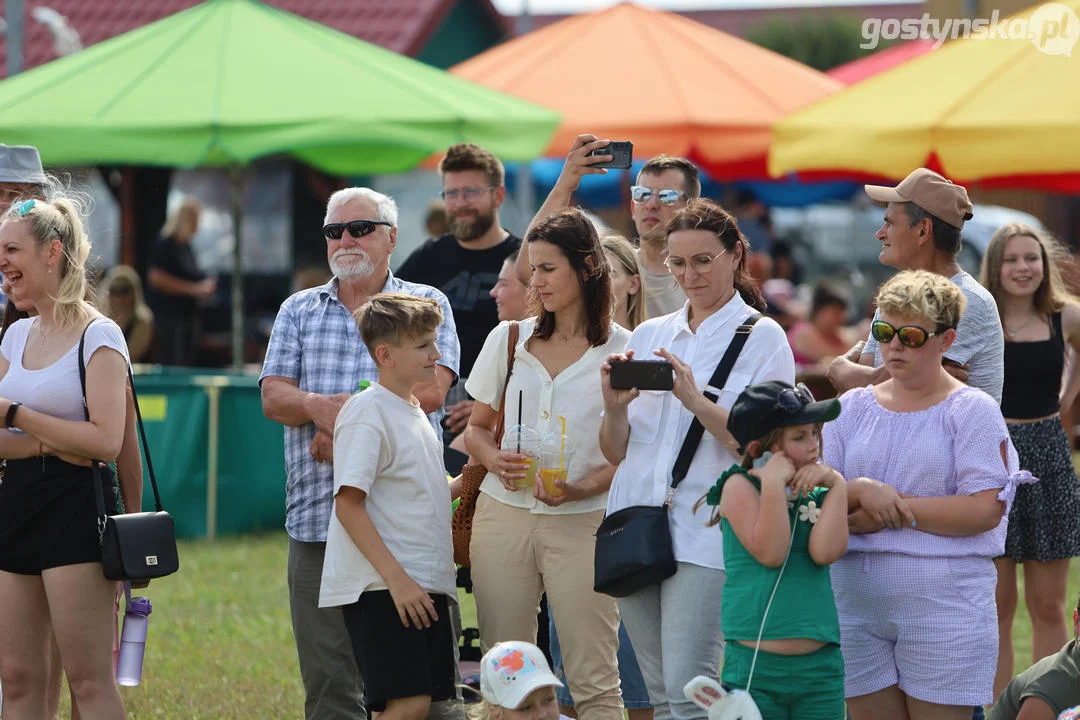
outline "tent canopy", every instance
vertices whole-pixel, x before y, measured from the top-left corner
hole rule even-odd
[[[1018,28],[1018,19],[1036,31],[1036,39],[960,39],[853,86],[843,92],[790,115],[777,124],[768,168],[776,177],[794,171],[851,171],[898,179],[920,165],[934,167],[959,183],[983,182],[984,186],[1016,186],[1075,192],[1080,190],[1080,92],[1080,62],[1066,54],[1051,54],[1046,50],[1061,51],[1061,47],[1040,42],[1041,9],[1032,8],[1000,24]],[[1070,18],[1073,43],[1080,32],[1075,14]],[[1080,11],[1080,0],[1066,1],[1073,13]]]
[[[899,44],[849,62],[829,70],[825,73],[845,85],[851,85],[874,76],[935,49],[935,41],[923,39],[916,39]]]
[[[589,132],[605,138],[634,141],[634,157],[645,158],[666,152],[691,158],[718,179],[766,175],[764,162],[774,122],[792,111],[838,91],[843,85],[815,70],[746,41],[674,14],[626,2],[602,11],[577,15],[509,41],[450,69],[453,74],[559,110],[564,119],[546,151],[548,156],[564,156],[578,134]]]
[[[333,174],[388,173],[411,169],[433,151],[463,140],[478,142],[503,158],[525,160],[537,156],[547,145],[559,121],[556,113],[452,76],[447,73],[254,0],[212,0],[0,83],[0,136],[6,143],[36,145],[48,165],[111,163],[189,167],[242,164],[263,156],[286,153]]]

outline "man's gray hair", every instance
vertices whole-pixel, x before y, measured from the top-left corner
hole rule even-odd
[[[324,224],[329,222],[329,218],[337,208],[357,198],[363,198],[371,201],[376,205],[378,220],[390,223],[392,227],[397,227],[398,219],[398,209],[394,200],[388,196],[366,187],[350,187],[335,192],[328,201]]]

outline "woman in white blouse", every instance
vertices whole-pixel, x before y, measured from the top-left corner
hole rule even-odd
[[[634,505],[661,506],[668,492],[675,460],[695,416],[706,429],[684,479],[672,497],[669,516],[677,573],[660,584],[648,587],[617,601],[655,707],[655,720],[705,718],[708,714],[684,698],[683,686],[696,675],[716,676],[724,652],[719,606],[725,577],[721,533],[705,526],[706,517],[692,514],[693,505],[736,460],[737,444],[726,429],[728,411],[744,387],[769,380],[794,381],[794,360],[782,328],[768,317],[758,321],[714,404],[703,393],[740,324],[765,305],[749,274],[749,246],[733,218],[714,202],[694,199],[668,224],[668,266],[689,300],[680,311],[647,321],[635,329],[623,353],[611,356],[601,369],[605,411],[599,443],[606,458],[619,466],[606,504],[609,513]],[[635,357],[643,360],[660,356],[674,364],[675,384],[672,392],[613,390],[610,385],[610,362]]]
[[[502,323],[489,334],[466,386],[476,400],[465,438],[470,455],[488,468],[475,511],[470,552],[481,642],[485,650],[501,640],[536,642],[539,599],[546,590],[549,607],[560,636],[568,684],[582,720],[622,720],[622,706],[617,661],[619,615],[614,599],[592,592],[595,533],[601,521],[615,468],[602,455],[597,440],[603,406],[598,373],[607,356],[623,350],[630,332],[612,322],[611,272],[593,225],[582,212],[572,209],[559,212],[533,226],[526,237],[532,269],[531,300],[535,316],[521,322],[513,369],[505,397],[506,427],[521,421],[544,435],[561,432],[561,415],[575,447],[566,483],[558,483],[562,494],[551,496],[541,482],[523,488],[514,483],[525,479],[525,455],[498,449],[493,437],[506,374],[509,323]]]

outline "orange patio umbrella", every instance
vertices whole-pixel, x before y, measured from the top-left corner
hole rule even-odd
[[[767,178],[766,158],[771,139],[771,126],[784,115],[840,91],[842,84],[804,65],[749,42],[677,15],[626,2],[604,10],[576,15],[500,45],[450,69],[452,74],[556,110],[564,118],[545,155],[564,156],[578,134],[588,132],[614,140],[632,140],[637,160],[664,153],[689,157],[716,179]]]

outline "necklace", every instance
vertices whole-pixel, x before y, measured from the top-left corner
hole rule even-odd
[[[54,326],[54,327],[47,331],[39,330],[39,346],[44,346],[45,343],[49,336],[58,328]]]
[[[1003,328],[1006,336],[1013,338],[1019,333],[1030,325],[1033,319],[1038,319],[1040,316],[1036,313],[1035,315],[1031,315],[1022,323],[1017,327],[1012,328],[1014,329],[1009,329],[1003,321]]]

